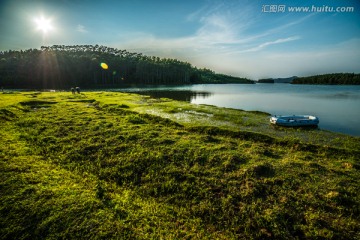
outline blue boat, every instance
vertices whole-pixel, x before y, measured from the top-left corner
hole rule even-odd
[[[275,125],[292,127],[307,126],[317,126],[319,123],[319,118],[315,116],[310,115],[306,115],[278,116],[275,115],[270,118],[270,123]]]

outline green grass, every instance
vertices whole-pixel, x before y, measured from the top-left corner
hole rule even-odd
[[[269,126],[267,114],[191,104],[164,99],[156,100],[138,95],[118,93],[96,92],[73,95],[69,93],[22,93],[0,94],[0,169],[0,239],[86,239],[233,239],[358,239],[360,230],[359,157],[360,142],[359,138],[318,130],[274,129]]]

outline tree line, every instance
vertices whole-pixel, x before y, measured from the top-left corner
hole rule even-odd
[[[206,68],[199,69],[186,62],[180,61],[175,59],[163,58],[152,56],[147,56],[140,53],[132,53],[125,50],[96,45],[76,45],[72,46],[58,45],[51,46],[43,46],[39,49],[31,49],[16,51],[11,50],[0,52],[0,85],[5,87],[12,88],[53,89],[64,89],[74,86],[89,87],[112,87],[120,85],[133,84],[187,84],[210,83],[255,83],[248,79],[235,77],[222,74],[218,74]]]
[[[360,74],[348,73],[332,73],[334,74],[314,75],[316,76],[303,77],[295,78],[292,82],[292,84],[317,84],[338,85],[359,85],[360,83]]]

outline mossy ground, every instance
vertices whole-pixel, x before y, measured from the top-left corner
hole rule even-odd
[[[0,93],[0,170],[0,239],[7,239],[102,239],[268,239],[360,239],[359,155],[360,143],[359,138],[317,130],[289,129],[274,129],[269,126],[267,114],[191,104],[164,99],[153,99],[138,95],[107,92],[98,92],[73,95],[69,93]]]

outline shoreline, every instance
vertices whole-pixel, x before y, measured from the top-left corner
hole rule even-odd
[[[212,122],[217,127],[225,127],[226,129],[235,130],[244,129],[248,131],[253,131],[270,135],[276,137],[279,135],[283,137],[288,134],[292,134],[296,137],[302,136],[296,128],[277,127],[278,131],[273,131],[274,127],[268,121],[271,114],[266,112],[254,110],[247,110],[204,104],[193,104],[187,101],[177,100],[159,97],[153,98],[148,95],[135,92],[99,91],[86,91],[86,89],[79,94],[72,95],[70,91],[62,90],[26,91],[3,92],[2,94],[6,95],[17,94],[35,97],[48,94],[59,94],[67,96],[70,98],[81,99],[86,99],[95,96],[104,97],[101,95],[106,95],[104,104],[116,104],[116,101],[111,100],[111,95],[123,95],[127,96],[134,95],[136,100],[129,100],[132,107],[128,110],[133,110],[139,113],[149,113],[161,117],[165,117],[183,124],[187,124],[192,120],[195,124],[200,125]],[[331,135],[337,138],[341,136],[359,138],[359,136],[317,128],[310,132],[319,135],[324,135],[326,139]],[[236,116],[245,119],[249,118],[249,122],[236,121]],[[213,117],[212,110],[216,114],[221,115],[222,119],[217,116]],[[214,118],[211,120],[207,119],[209,116]],[[126,99],[124,103],[129,102]],[[228,117],[225,117],[225,111]],[[302,132],[308,132],[306,130]]]

